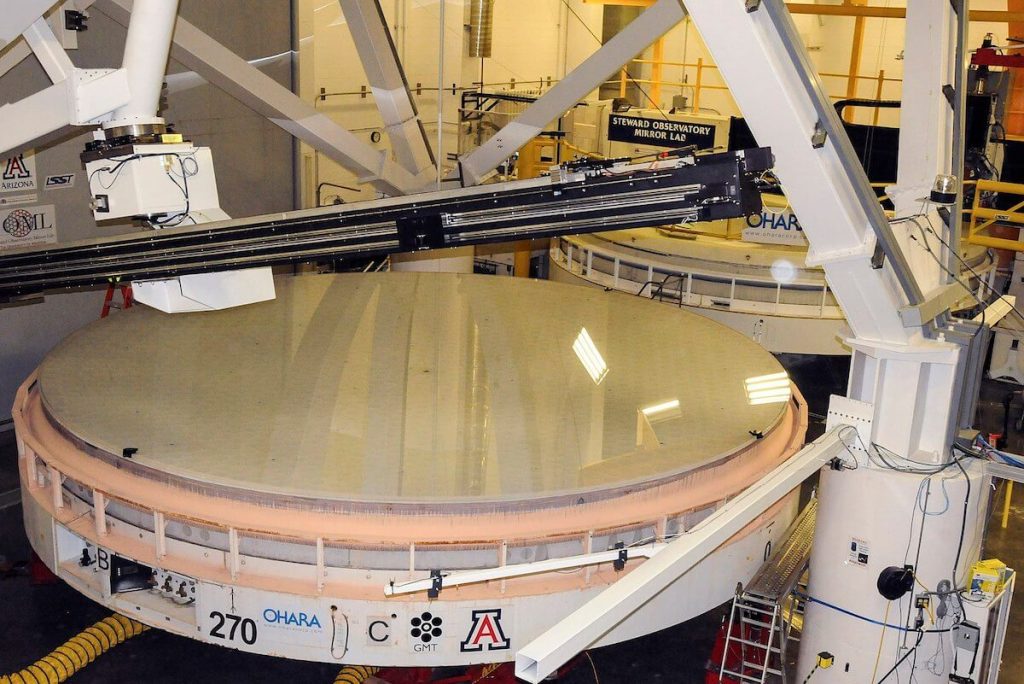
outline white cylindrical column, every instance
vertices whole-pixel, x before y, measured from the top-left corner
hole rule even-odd
[[[810,572],[809,601],[805,615],[796,681],[802,681],[814,667],[818,652],[827,651],[835,656],[834,666],[814,672],[813,683],[844,682],[863,684],[878,681],[917,641],[917,633],[902,631],[896,627],[915,627],[914,596],[926,590],[936,591],[941,581],[952,582],[962,524],[964,533],[955,582],[963,587],[968,569],[978,558],[988,503],[983,467],[974,459],[965,459],[962,464],[970,479],[955,464],[929,478],[861,464],[856,471],[823,470]],[[915,658],[908,658],[897,670],[902,681],[907,682],[913,664],[915,683],[947,683],[952,659],[948,632],[924,633]],[[888,566],[901,567],[914,564],[919,582],[902,600],[888,601],[877,590],[878,575]],[[950,627],[959,608],[956,595],[945,598],[947,617],[935,627],[926,616],[924,630]],[[931,658],[944,638],[945,658]],[[938,612],[939,598],[932,596],[931,609]],[[885,681],[897,682],[895,674]]]
[[[114,119],[106,127],[112,127],[135,124],[163,123],[157,116],[160,95],[166,70],[178,6],[178,0],[134,0],[123,59],[123,66],[127,72],[131,98],[130,102],[114,111]]]

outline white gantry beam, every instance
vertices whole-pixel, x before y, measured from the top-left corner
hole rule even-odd
[[[518,651],[515,662],[515,675],[531,683],[540,682],[570,659],[596,642],[604,635],[667,587],[827,463],[846,449],[839,436],[842,427],[836,427],[795,454],[760,481],[743,492],[646,561]]]
[[[460,158],[461,180],[464,186],[475,185],[540,132],[549,124],[583,99],[625,64],[683,19],[687,14],[677,0],[659,0],[599,49],[511,122],[495,133],[486,143]],[[457,170],[449,179],[460,178]]]
[[[905,328],[899,315],[900,306],[922,302],[920,287],[899,246],[838,117],[823,89],[783,0],[686,0],[686,7],[759,144],[773,148],[776,172],[810,242],[807,263],[821,265],[856,337],[876,342],[903,345],[916,338],[918,330]]]
[[[358,175],[360,180],[389,195],[406,194],[418,190],[421,185],[413,175],[339,125],[294,94],[179,16],[176,24],[171,54],[173,58],[255,111]],[[122,25],[129,25],[133,0],[103,0],[94,6]]]
[[[338,0],[341,7],[368,80],[397,161],[404,169],[415,176],[430,176],[424,181],[434,182],[437,172],[436,163],[416,107],[409,90],[407,80],[378,0]]]

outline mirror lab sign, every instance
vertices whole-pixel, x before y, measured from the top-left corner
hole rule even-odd
[[[57,242],[56,225],[56,212],[53,204],[29,207],[5,208],[0,209],[0,250],[33,245],[50,244]]]
[[[699,149],[713,148],[717,126],[665,119],[613,114],[609,116],[608,137],[611,141],[675,148],[694,145]]]

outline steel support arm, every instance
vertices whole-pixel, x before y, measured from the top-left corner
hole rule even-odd
[[[496,133],[484,144],[462,157],[459,163],[462,185],[475,185],[552,122],[598,87],[612,74],[685,17],[686,13],[678,0],[659,0],[599,49],[511,122]],[[449,178],[459,178],[458,170]]]
[[[922,302],[921,292],[835,111],[824,92],[783,0],[764,0],[753,4],[738,0],[686,0],[686,6],[759,144],[770,145],[776,156],[775,170],[811,244],[807,263],[820,264],[857,338],[904,345],[918,332],[904,327],[899,315],[900,306]],[[875,245],[885,257],[885,266],[880,265]]]
[[[360,180],[387,194],[405,194],[419,189],[419,184],[413,175],[339,125],[294,94],[179,16],[176,24],[171,56],[244,104],[360,176]],[[94,6],[123,26],[129,25],[132,0],[103,0]]]
[[[841,427],[837,427],[797,453],[757,483],[723,506],[688,532],[669,543],[666,548],[619,580],[524,647],[516,654],[515,675],[533,684],[541,681],[574,656],[592,645],[627,617],[684,574],[828,462],[843,453],[845,447],[839,437]]]
[[[407,80],[378,0],[338,0],[340,4],[384,124],[393,151],[399,164],[415,177],[429,172],[429,182],[434,182],[436,175],[436,163],[408,85]]]
[[[91,71],[74,69],[67,79],[15,102],[0,107],[0,121],[5,122],[0,134],[0,153],[20,148],[43,136],[72,125],[84,125],[96,122],[115,108],[127,102],[130,98],[126,75],[123,70]]]

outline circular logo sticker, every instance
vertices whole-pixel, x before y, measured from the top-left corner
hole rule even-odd
[[[31,213],[23,209],[17,209],[10,212],[3,222],[3,230],[15,238],[23,238],[29,235],[33,228],[33,217]]]

